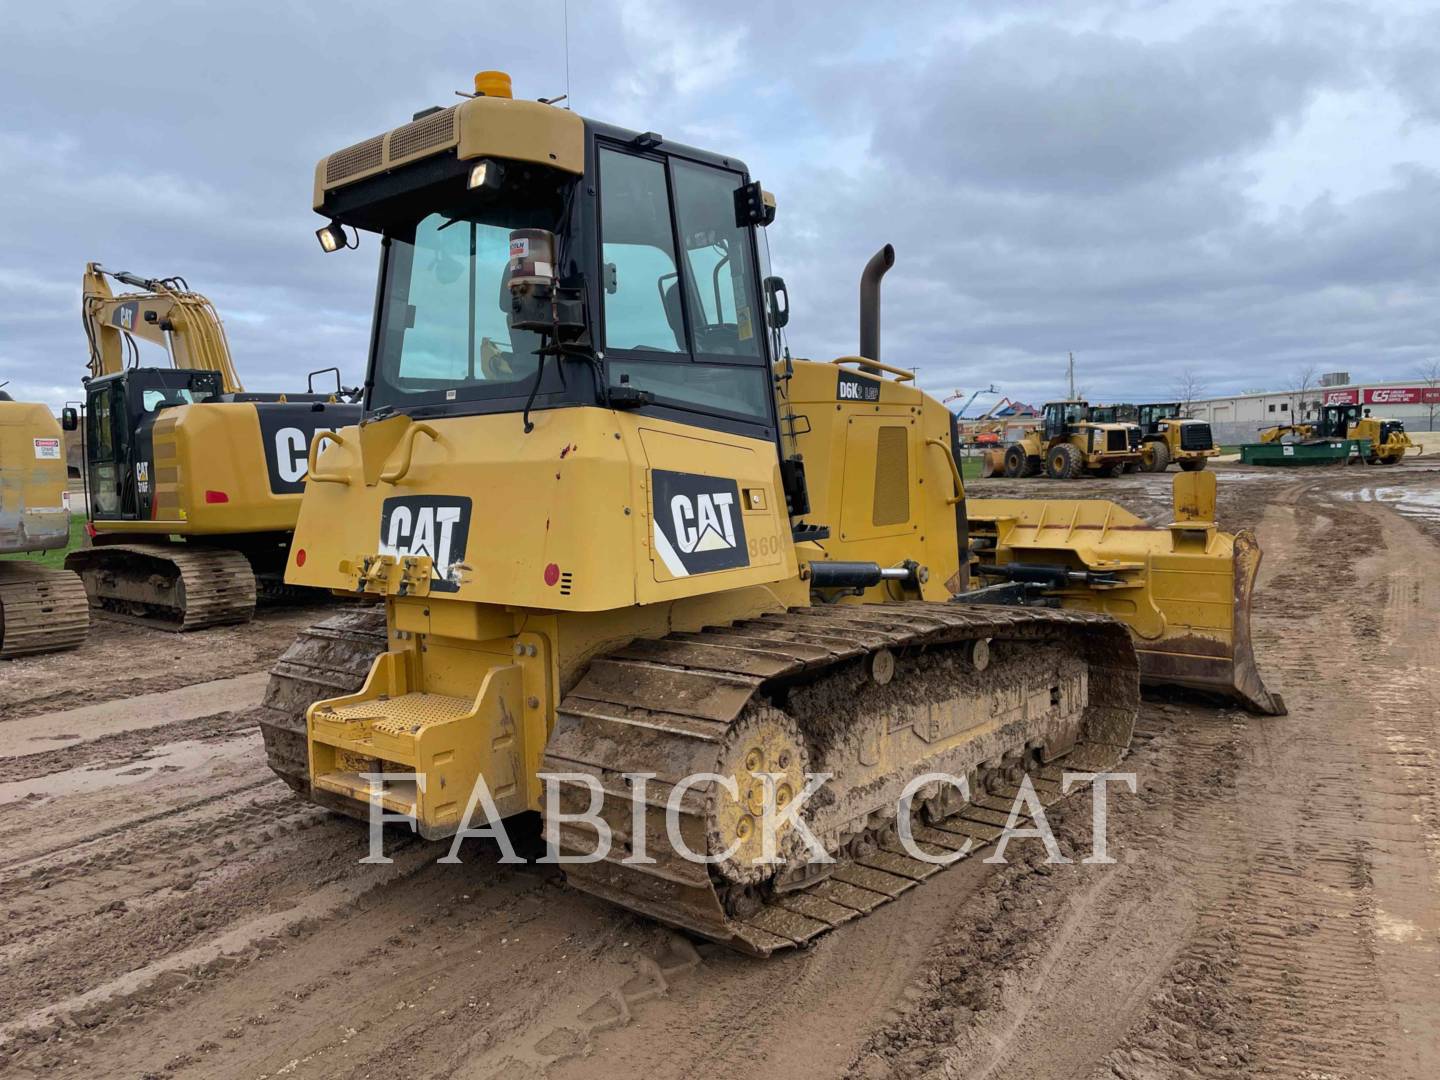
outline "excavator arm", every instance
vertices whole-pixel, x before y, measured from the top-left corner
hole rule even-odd
[[[189,290],[182,278],[148,279],[125,272],[112,272],[93,262],[87,263],[82,285],[82,317],[90,350],[89,367],[92,377],[116,373],[127,367],[127,355],[138,356],[133,339],[138,338],[166,348],[174,367],[219,372],[225,393],[237,393],[243,390],[217,310],[206,296]],[[108,278],[142,291],[114,294]]]

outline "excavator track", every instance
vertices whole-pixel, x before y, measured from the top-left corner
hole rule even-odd
[[[270,768],[297,793],[308,798],[310,794],[305,716],[307,708],[314,701],[353,693],[361,688],[377,655],[387,648],[386,616],[383,607],[340,613],[302,631],[272,668],[269,683],[257,715]]]
[[[176,632],[251,621],[256,605],[256,580],[249,561],[239,552],[184,545],[115,544],[84,548],[69,553],[65,566],[81,575],[92,608],[111,618]]]
[[[561,811],[581,814],[591,806],[590,776],[605,793],[598,809],[616,840],[602,860],[565,866],[570,884],[620,906],[757,956],[800,945],[908,891],[943,867],[907,855],[896,834],[895,806],[903,785],[924,772],[967,777],[969,802],[947,783],[921,786],[914,836],[923,852],[937,856],[983,846],[1000,837],[1025,774],[1044,806],[1062,799],[1061,773],[1112,770],[1127,750],[1138,705],[1138,661],[1127,629],[1109,618],[1058,610],[903,603],[799,609],[726,627],[641,641],[597,660],[562,702],[544,757],[544,773],[559,775]],[[779,871],[744,857],[754,850],[752,780],[763,771],[777,774],[776,803],[798,790],[806,772],[833,774],[805,806],[805,818],[834,863],[802,858],[794,829],[780,838],[786,861]],[[567,855],[584,856],[597,849],[594,826],[565,820],[547,823],[547,835]],[[667,798],[683,776],[714,774],[679,797],[678,841],[717,860],[707,865],[684,856],[665,827]],[[643,803],[645,863],[635,858],[635,774],[647,774]],[[736,777],[737,799],[713,777]]]
[[[84,585],[77,575],[67,570],[58,570],[22,561],[0,561],[0,659],[71,649],[83,644],[89,629],[89,606]]]

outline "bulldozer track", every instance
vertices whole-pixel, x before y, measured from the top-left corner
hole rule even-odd
[[[628,864],[632,802],[622,774],[644,770],[657,774],[656,791],[687,773],[710,770],[727,738],[772,701],[819,688],[827,678],[853,678],[882,652],[898,658],[901,683],[917,659],[959,660],[978,641],[1020,666],[1048,645],[1087,668],[1088,696],[1066,752],[1044,765],[1030,758],[1030,778],[1042,806],[1061,800],[1061,769],[1103,773],[1119,762],[1127,748],[1139,700],[1137,659],[1126,627],[1106,617],[1051,609],[970,608],[914,603],[802,609],[702,631],[640,640],[595,660],[561,704],[544,759],[545,773],[595,775],[607,796],[601,814],[610,822],[619,845],[601,862],[566,866],[571,884],[633,911],[759,956],[796,946],[896,898],[943,868],[907,855],[891,827],[881,826],[852,838],[823,879],[782,891],[756,886],[735,888],[668,846],[663,825],[646,830],[652,865]],[[313,701],[358,691],[386,640],[384,613],[370,611],[339,614],[303,632],[276,664],[258,718],[270,767],[300,795],[310,797],[304,712]],[[913,830],[921,850],[933,855],[978,850],[1001,837],[1018,786],[996,782],[997,768],[966,805]],[[1015,762],[1044,736],[1027,708],[1019,718],[981,724],[949,759],[953,771],[975,780],[986,763]],[[683,801],[681,833],[696,850],[704,847],[716,792],[699,786]],[[585,807],[591,794],[582,781],[559,781],[562,804]],[[587,835],[561,827],[559,846],[571,854],[588,853]],[[1009,700],[998,684],[978,712],[987,717]],[[647,795],[647,813],[663,822],[664,794]]]
[[[658,789],[686,774],[715,771],[729,737],[761,709],[772,710],[802,692],[848,692],[853,675],[884,651],[897,658],[896,691],[933,705],[942,688],[917,684],[920,657],[943,663],[967,655],[974,642],[986,642],[1000,660],[1024,666],[1037,646],[1052,645],[1087,664],[1088,698],[1073,731],[1074,745],[1044,764],[1028,756],[1027,772],[1043,806],[1062,799],[1061,768],[1097,773],[1111,769],[1125,755],[1139,702],[1135,654],[1125,627],[1106,618],[1049,609],[958,609],[951,605],[903,604],[801,609],[702,632],[640,641],[596,661],[562,703],[543,759],[546,774],[589,774],[606,794],[600,812],[617,839],[603,860],[565,867],[571,885],[652,918],[759,956],[797,946],[896,898],[943,868],[909,856],[894,833],[893,821],[855,834],[829,852],[835,860],[819,880],[786,888],[739,885],[672,848],[667,829],[646,827],[646,863],[632,860],[632,794],[625,773],[654,773]],[[996,764],[1028,753],[1044,735],[1029,703],[1001,722],[1004,687],[994,685],[986,702],[997,718],[965,731],[943,758],[949,772],[983,779],[969,802],[912,830],[923,853],[953,858],[999,839],[1019,788],[1013,766],[1003,783]],[[716,783],[680,801],[680,836],[693,851],[715,836]],[[590,854],[595,831],[563,821],[549,827],[550,839],[571,856]],[[560,781],[562,807],[572,812],[589,806],[590,788],[578,777]],[[645,815],[658,819],[665,801],[647,787]],[[807,745],[816,741],[815,725],[802,724]]]
[[[240,552],[176,545],[118,544],[80,549],[68,555],[66,566],[82,575],[91,606],[105,617],[178,632],[251,621],[254,614],[257,592],[256,578],[249,560]]]
[[[340,613],[302,631],[274,665],[264,699],[256,711],[270,768],[297,793],[309,797],[308,756],[305,721],[306,708],[314,701],[356,692],[363,685],[375,658],[387,645],[386,615],[383,608]]]
[[[0,660],[79,647],[89,630],[89,606],[83,584],[76,574],[21,561],[0,561]]]

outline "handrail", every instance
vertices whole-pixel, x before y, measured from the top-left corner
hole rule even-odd
[[[326,440],[332,441],[340,446],[346,445],[345,440],[335,432],[327,430],[318,430],[312,440],[308,454],[308,478],[317,482],[339,483],[347,486],[350,482],[350,478],[342,473],[332,473],[328,474],[319,472],[317,468],[318,453]]]
[[[913,372],[887,365],[878,361],[860,357],[851,356],[834,359],[830,363],[834,365],[855,364],[885,372],[894,376],[897,381],[913,381],[915,377]]]
[[[403,436],[403,457],[396,467],[381,471],[380,480],[397,485],[408,473],[411,467],[416,435],[424,434],[438,441],[439,433],[430,425],[422,423],[412,423]]]
[[[934,445],[941,449],[945,456],[951,472],[955,495],[946,498],[946,504],[952,506],[964,500],[964,489],[960,470],[951,447],[945,440],[933,437],[926,440],[927,445]]]

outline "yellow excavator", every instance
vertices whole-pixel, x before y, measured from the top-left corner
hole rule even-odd
[[[69,544],[70,530],[63,428],[44,404],[17,401],[0,388],[0,555],[30,554],[63,549]],[[83,585],[76,574],[22,559],[0,558],[0,659],[73,648],[84,642],[89,626],[89,610]],[[78,421],[74,408],[63,412],[64,429],[72,430]]]
[[[1262,712],[1283,708],[1256,674],[1248,643],[1248,601],[1258,555],[1253,540],[1216,530],[1212,475],[1178,476],[1175,524],[1154,530],[1105,501],[965,500],[954,417],[905,372],[880,362],[879,280],[895,256],[887,245],[862,274],[860,355],[824,363],[790,359],[782,341],[789,305],[783,280],[762,274],[756,239],[775,205],[738,159],[586,119],[550,104],[513,99],[504,74],[477,75],[475,96],[321,160],[314,198],[326,249],[355,246],[350,229],[379,235],[381,270],[363,422],[317,439],[285,580],[383,600],[383,609],[345,613],[303,633],[275,667],[260,723],[272,769],[308,800],[363,819],[374,805],[409,816],[427,839],[457,834],[483,785],[499,815],[544,811],[547,835],[562,854],[593,858],[565,869],[575,887],[674,926],[761,956],[802,943],[898,895],[938,869],[897,844],[899,795],[917,784],[912,836],[933,855],[997,839],[1013,797],[1028,783],[1046,804],[1062,797],[1061,772],[1111,769],[1129,745],[1141,674],[1222,693]],[[766,857],[764,811],[800,804],[823,859],[790,822],[775,835],[780,861]],[[597,851],[598,827],[565,816],[590,808],[608,824],[616,843]],[[802,800],[811,774],[831,774],[820,796]],[[970,797],[930,775],[967,777]]]
[[[250,620],[259,595],[283,595],[283,566],[303,487],[310,443],[319,434],[359,420],[359,405],[342,402],[337,369],[335,393],[314,393],[315,372],[306,394],[246,393],[236,371],[221,322],[212,302],[178,278],[150,279],[89,263],[84,274],[81,311],[90,351],[83,452],[91,544],[68,555],[65,566],[81,574],[92,605],[109,617],[137,621],[160,629],[187,630]],[[142,366],[139,341],[166,350],[168,366]],[[114,294],[110,279],[139,291]]]

